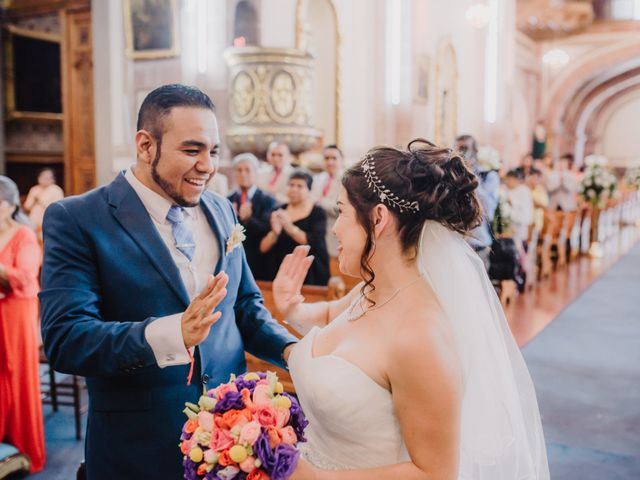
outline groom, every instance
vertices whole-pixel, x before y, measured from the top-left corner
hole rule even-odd
[[[196,402],[204,387],[208,389],[245,370],[244,350],[281,367],[295,338],[275,322],[265,308],[240,244],[232,234],[237,221],[229,201],[206,190],[217,166],[220,144],[214,107],[209,97],[198,89],[180,85],[165,85],[149,93],[139,111],[136,138],[137,162],[132,168],[120,173],[112,183],[76,197],[68,198],[49,207],[44,218],[44,260],[42,274],[41,310],[44,346],[52,367],[57,371],[85,376],[90,397],[85,452],[88,480],[122,480],[144,478],[175,480],[182,477],[181,456],[178,447],[185,401]]]

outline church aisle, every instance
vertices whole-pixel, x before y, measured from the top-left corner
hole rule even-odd
[[[548,448],[551,475],[554,480],[608,480],[640,478],[640,382],[640,303],[636,300],[640,287],[640,244],[636,246],[600,278],[525,348],[523,352],[536,386]]]

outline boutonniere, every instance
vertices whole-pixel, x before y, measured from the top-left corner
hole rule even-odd
[[[237,223],[231,233],[226,243],[226,255],[229,255],[236,248],[241,247],[242,243],[246,238],[245,232],[245,228],[241,224]]]

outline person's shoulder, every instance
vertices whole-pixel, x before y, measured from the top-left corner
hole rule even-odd
[[[24,224],[20,224],[17,229],[15,234],[21,242],[24,241],[28,241],[37,242],[37,236],[34,230],[29,226]]]
[[[90,208],[94,208],[101,204],[106,204],[108,200],[108,192],[109,184],[107,184],[93,189],[81,194],[68,196],[53,203],[51,206],[59,206],[69,211],[91,213],[92,211],[86,209]]]

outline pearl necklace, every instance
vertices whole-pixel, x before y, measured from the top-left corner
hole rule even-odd
[[[356,302],[351,305],[347,312],[347,321],[352,322],[362,317],[371,311],[376,310],[382,307],[388,303],[396,297],[398,293],[416,282],[424,277],[421,275],[406,284],[398,288],[388,299],[381,303],[367,308],[362,307],[361,302],[365,297],[361,293]],[[354,310],[356,305],[360,306],[360,312],[354,315]]]

